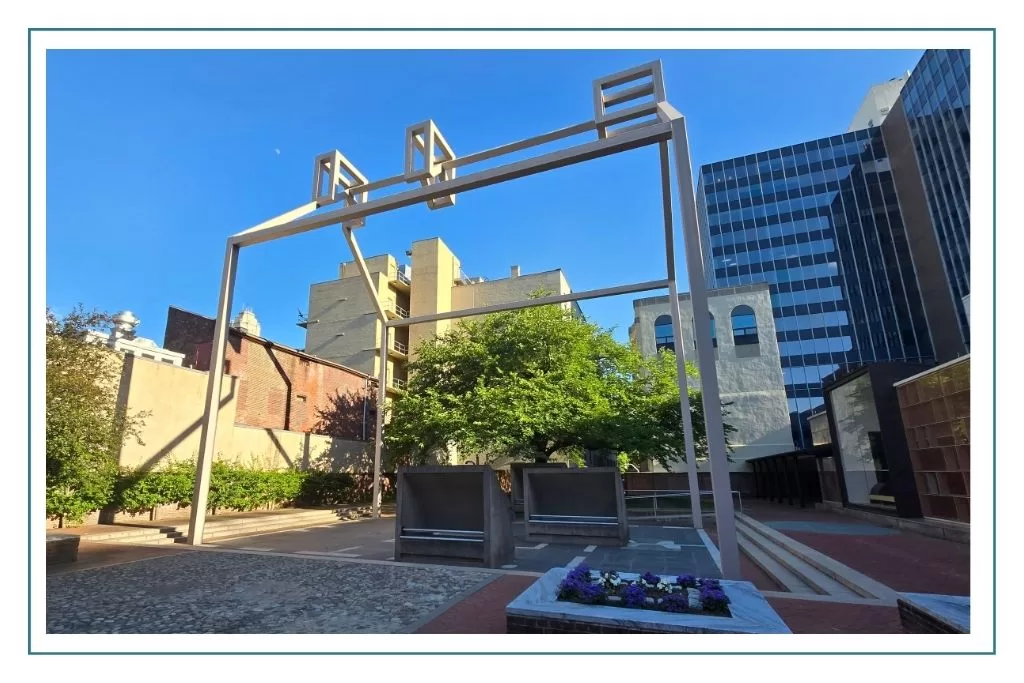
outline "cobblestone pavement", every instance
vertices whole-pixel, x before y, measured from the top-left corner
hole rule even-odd
[[[436,566],[408,566],[348,563],[332,559],[313,559],[208,551],[197,551],[47,576],[47,633],[411,633],[442,609],[472,593],[495,577],[493,573],[472,569]]]

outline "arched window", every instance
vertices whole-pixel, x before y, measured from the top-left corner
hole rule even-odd
[[[759,343],[757,327],[756,317],[752,308],[745,305],[741,305],[734,308],[731,314],[731,320],[735,346],[746,345]]]
[[[659,352],[664,349],[674,351],[674,338],[671,315],[663,314],[655,320],[654,327],[656,348]]]

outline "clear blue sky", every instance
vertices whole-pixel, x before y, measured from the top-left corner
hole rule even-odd
[[[869,86],[912,69],[922,51],[794,51],[409,51],[49,51],[47,57],[47,303],[62,314],[77,303],[110,311],[129,308],[143,321],[139,333],[161,342],[168,304],[213,315],[226,236],[309,201],[313,156],[336,147],[373,180],[402,171],[404,129],[411,124],[432,117],[457,153],[466,154],[592,118],[591,84],[594,78],[661,57],[669,100],[687,116],[693,161],[700,164],[844,132]],[[440,235],[461,259],[465,272],[491,279],[505,276],[513,263],[525,273],[562,268],[576,290],[665,277],[656,148],[648,148],[460,195],[454,208],[432,211],[421,205],[371,219],[358,235],[364,254],[392,253],[401,260],[412,241]],[[337,226],[242,250],[234,307],[253,307],[268,338],[302,348],[304,332],[295,325],[297,310],[306,311],[309,284],[337,278],[338,263],[350,257]],[[631,296],[582,303],[587,317],[625,338],[632,317]]]

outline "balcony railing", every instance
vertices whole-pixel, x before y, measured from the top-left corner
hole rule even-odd
[[[407,309],[400,305],[393,299],[386,299],[384,303],[384,307],[387,312],[393,313],[398,317],[407,318],[411,316]]]
[[[402,270],[398,270],[396,275],[396,279],[404,284],[411,285],[411,280]]]
[[[393,377],[390,380],[390,387],[400,390],[405,390],[407,384],[407,380],[399,378]]]
[[[392,340],[392,349],[401,354],[408,355],[408,347],[406,343],[396,340]]]

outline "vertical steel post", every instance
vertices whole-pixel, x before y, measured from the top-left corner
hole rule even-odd
[[[680,116],[671,120],[672,142],[674,151],[687,267],[703,402],[717,532],[723,577],[729,579],[741,579],[737,536],[724,434],[721,402],[711,335],[705,276],[685,118]]]
[[[703,523],[699,495],[699,489],[691,414],[688,393],[688,380],[685,370],[685,348],[681,330],[681,314],[677,289],[674,244],[674,233],[672,213],[669,151],[667,141],[659,144],[661,167],[664,223],[665,233],[667,276],[669,283],[669,307],[672,320],[677,372],[680,394],[680,405],[684,438],[685,457],[687,469],[693,529],[703,529]]]
[[[188,545],[202,545],[203,539],[212,463],[215,456],[216,436],[221,399],[222,382],[230,313],[240,248],[229,241],[226,247],[214,333],[212,344],[206,399],[200,437],[199,453],[193,495],[191,503],[189,530],[187,540]]]
[[[386,403],[387,357],[389,329],[384,320],[381,320],[381,329],[380,366],[378,381],[378,404],[376,421],[374,452],[373,494],[371,511],[373,518],[379,518],[381,514],[381,476],[382,454],[382,437]]]

